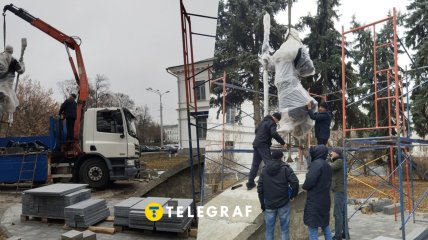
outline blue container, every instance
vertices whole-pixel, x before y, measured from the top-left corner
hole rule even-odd
[[[11,183],[18,182],[21,168],[21,164],[24,157],[25,162],[34,162],[37,156],[37,163],[34,180],[36,182],[47,182],[47,153],[43,152],[42,153],[26,154],[18,154],[4,155],[0,155],[0,182]],[[31,170],[31,171],[22,172],[21,179],[32,179],[34,163],[25,163],[22,170]]]

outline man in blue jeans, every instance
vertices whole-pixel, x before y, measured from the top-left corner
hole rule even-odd
[[[297,196],[299,187],[299,181],[290,166],[282,161],[283,155],[282,151],[274,150],[272,153],[272,160],[271,164],[267,165],[263,168],[262,173],[259,178],[257,189],[262,210],[264,211],[266,228],[266,240],[273,240],[274,236],[275,224],[277,215],[279,216],[281,229],[281,240],[289,240],[290,206],[290,202]]]
[[[333,173],[332,178],[332,189],[334,197],[334,208],[335,230],[335,234],[333,238],[335,240],[340,240],[348,235],[349,240],[349,233],[346,234],[345,221],[345,204],[344,181],[343,163],[342,154],[342,150],[338,148],[334,148],[331,152],[331,156],[330,165]]]
[[[309,230],[309,240],[318,240],[318,229],[321,228],[324,234],[325,240],[330,240],[332,239],[330,227],[329,226],[331,201],[330,196],[330,190],[332,178],[332,171],[328,163],[327,164],[328,148],[324,145],[318,145],[310,148],[311,163],[302,188],[307,191],[307,197],[304,212],[304,224],[308,226]]]

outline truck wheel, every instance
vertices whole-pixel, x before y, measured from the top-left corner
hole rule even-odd
[[[79,173],[80,179],[91,187],[97,189],[104,188],[108,185],[109,181],[109,175],[107,167],[103,161],[98,159],[86,159],[82,165],[81,165]]]

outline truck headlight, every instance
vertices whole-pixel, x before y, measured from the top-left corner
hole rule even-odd
[[[127,162],[127,166],[135,166],[135,160],[133,159],[129,160],[127,160],[126,164]]]

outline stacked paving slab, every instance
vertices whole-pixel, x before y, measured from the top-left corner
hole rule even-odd
[[[129,225],[129,218],[130,208],[137,204],[138,203],[144,200],[144,198],[135,197],[131,197],[119,203],[114,206],[114,224],[118,226],[124,226],[128,227]]]
[[[155,222],[153,222],[146,218],[145,211],[146,206],[150,203],[155,202],[161,205],[162,206],[164,206],[170,198],[169,198],[148,197],[130,208],[129,219],[129,226],[130,228],[134,228],[148,230],[154,230],[155,224]]]
[[[193,211],[191,207],[193,203],[192,199],[182,199],[174,198],[176,199],[151,197],[145,198],[140,198],[132,197],[121,202],[114,206],[115,214],[115,220],[114,224],[118,226],[125,226],[131,228],[172,232],[183,232],[189,228],[193,219]],[[147,219],[145,213],[145,209],[148,204],[154,202],[156,202],[163,206],[164,213],[162,219],[156,222],[153,222]],[[171,216],[168,216],[168,206],[172,207]],[[182,208],[180,216],[178,216],[177,206]]]
[[[23,191],[22,202],[22,214],[26,216],[32,216],[45,218],[64,219],[64,208],[84,200],[89,199],[91,196],[90,189],[84,189],[88,184],[65,184],[59,183],[29,190]]]
[[[156,230],[160,231],[177,232],[183,232],[189,228],[194,217],[189,217],[189,215],[193,216],[194,214],[192,209],[193,199],[179,199],[177,198],[169,200],[165,206],[163,206],[164,210],[164,214],[161,220],[155,223]],[[166,206],[173,207],[171,211],[171,216],[168,216],[168,212]],[[177,207],[183,208],[178,217]],[[190,212],[192,214],[189,214],[189,210]]]
[[[71,227],[85,228],[102,221],[107,218],[111,214],[104,199],[89,199],[84,201],[71,205],[65,208],[64,212],[65,216],[65,224]]]

